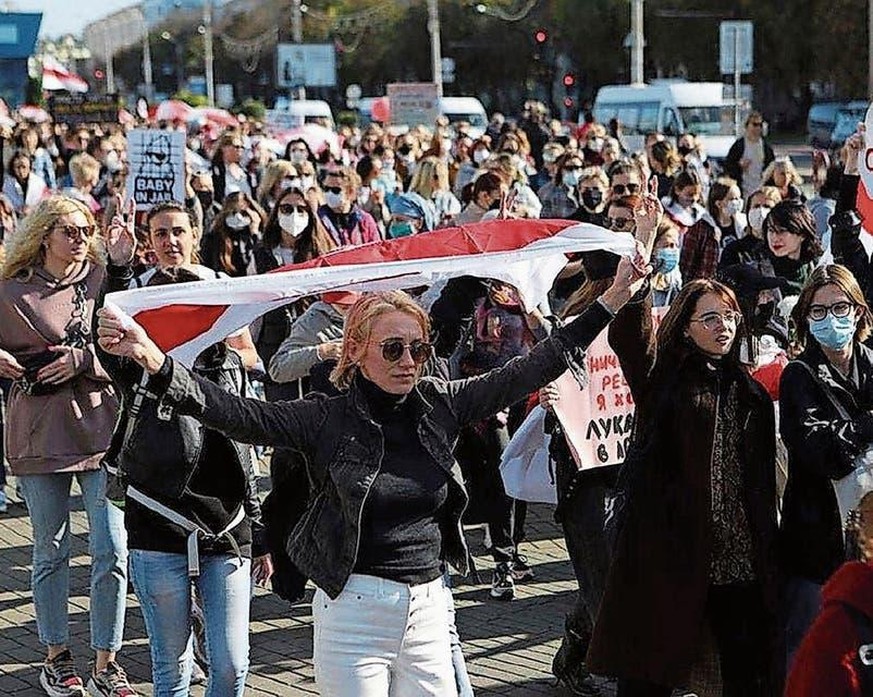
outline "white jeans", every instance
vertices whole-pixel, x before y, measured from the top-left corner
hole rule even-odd
[[[314,662],[316,682],[323,697],[454,697],[457,693],[451,655],[448,613],[443,578],[413,586],[365,575],[353,574],[335,601],[318,588],[312,602],[314,622]]]

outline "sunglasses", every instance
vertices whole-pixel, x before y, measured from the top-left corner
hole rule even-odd
[[[634,183],[630,183],[626,185],[622,184],[614,184],[612,187],[612,192],[621,197],[627,193],[629,195],[638,193],[641,189],[641,185]]]
[[[621,217],[612,218],[608,216],[605,221],[609,229],[617,231],[627,231],[631,229],[635,226],[636,222],[633,218]]]
[[[336,194],[341,194],[344,190],[340,187],[325,187],[324,190],[331,193]]]
[[[304,205],[296,205],[288,203],[283,203],[278,206],[279,213],[287,215],[295,213],[306,213],[308,207]]]
[[[79,239],[87,240],[96,232],[96,227],[91,225],[85,226],[66,225],[64,226],[56,226],[52,229],[60,231],[71,241],[75,241]]]
[[[431,357],[432,351],[432,344],[422,340],[415,340],[408,344],[398,338],[384,340],[380,342],[382,358],[389,362],[397,362],[402,358],[404,351],[408,348],[412,359],[416,365],[422,365]]]

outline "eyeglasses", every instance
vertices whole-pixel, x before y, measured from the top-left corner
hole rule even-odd
[[[612,218],[608,216],[605,221],[610,229],[614,231],[627,231],[632,230],[635,226],[636,222],[633,218],[621,217]]]
[[[730,325],[736,326],[742,321],[742,315],[738,312],[729,310],[723,313],[713,312],[707,313],[698,318],[691,318],[690,322],[700,322],[706,330],[713,331],[723,326]]]
[[[283,203],[278,206],[279,213],[287,215],[295,213],[306,213],[307,209],[307,206],[302,204],[298,205],[287,203]]]
[[[62,232],[67,237],[69,241],[76,241],[80,239],[88,240],[96,231],[96,226],[84,226],[67,225],[63,226],[56,226],[52,229]]]
[[[810,305],[808,313],[809,318],[815,321],[823,320],[829,312],[835,318],[844,318],[848,316],[856,306],[853,303],[842,301],[829,306],[821,305]]]
[[[380,342],[381,350],[381,354],[384,360],[393,363],[398,361],[402,358],[404,351],[408,348],[412,359],[416,365],[422,365],[431,357],[432,351],[432,344],[422,340],[415,340],[407,344],[402,339],[396,338],[392,338]]]
[[[615,184],[612,186],[612,190],[617,196],[622,196],[626,194],[630,195],[638,193],[641,189],[641,185],[636,183],[630,183],[626,185],[622,184]]]
[[[336,194],[341,194],[343,191],[342,187],[324,187],[324,190],[331,193]]]

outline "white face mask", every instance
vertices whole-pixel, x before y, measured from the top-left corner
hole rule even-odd
[[[473,155],[473,159],[476,164],[481,164],[489,158],[490,152],[483,148],[481,148],[474,151]]]
[[[370,198],[371,190],[369,186],[363,186],[359,188],[358,201],[360,205],[366,205]]]
[[[304,162],[307,158],[306,153],[301,151],[292,151],[289,155],[289,160],[294,164],[300,164]]]
[[[304,191],[307,191],[312,188],[315,184],[315,180],[313,176],[303,176],[300,180],[301,186]]]
[[[237,230],[241,230],[248,227],[251,223],[251,218],[239,212],[235,212],[227,216],[225,220],[226,224],[230,229]]]
[[[757,232],[761,232],[763,227],[763,222],[769,214],[771,210],[768,206],[760,206],[750,209],[748,216],[748,221],[751,228]]]
[[[341,208],[343,204],[344,198],[342,193],[326,192],[325,197],[325,201],[328,206],[333,209],[336,210]]]
[[[305,230],[309,221],[306,212],[296,212],[291,214],[280,214],[277,219],[280,227],[283,231],[296,238]]]
[[[733,216],[741,212],[743,208],[743,201],[740,199],[732,199],[734,200],[727,201],[725,205],[725,210],[728,215]]]

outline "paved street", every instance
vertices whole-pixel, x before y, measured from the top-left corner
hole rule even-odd
[[[476,695],[565,695],[565,691],[555,688],[548,669],[561,634],[564,610],[572,603],[574,584],[563,541],[547,506],[531,506],[528,518],[528,540],[522,549],[536,571],[535,581],[517,587],[517,600],[503,604],[488,598],[491,560],[482,556],[482,532],[476,529],[469,534],[484,584],[472,586],[466,579],[456,578],[455,596],[458,609],[458,622]],[[0,517],[0,545],[3,562],[0,572],[0,695],[39,695],[38,670],[42,655],[37,641],[30,578],[30,526],[23,505],[11,505],[8,514]],[[292,607],[260,589],[253,601],[251,663],[247,695],[254,697],[316,694],[311,663],[311,617],[308,603],[300,603]],[[71,577],[71,616],[72,648],[82,671],[90,654],[88,647],[88,557],[83,514],[77,498],[73,517],[74,559]],[[122,662],[142,695],[151,695],[147,639],[135,597],[131,593]],[[195,688],[191,694],[202,695],[202,688]]]

